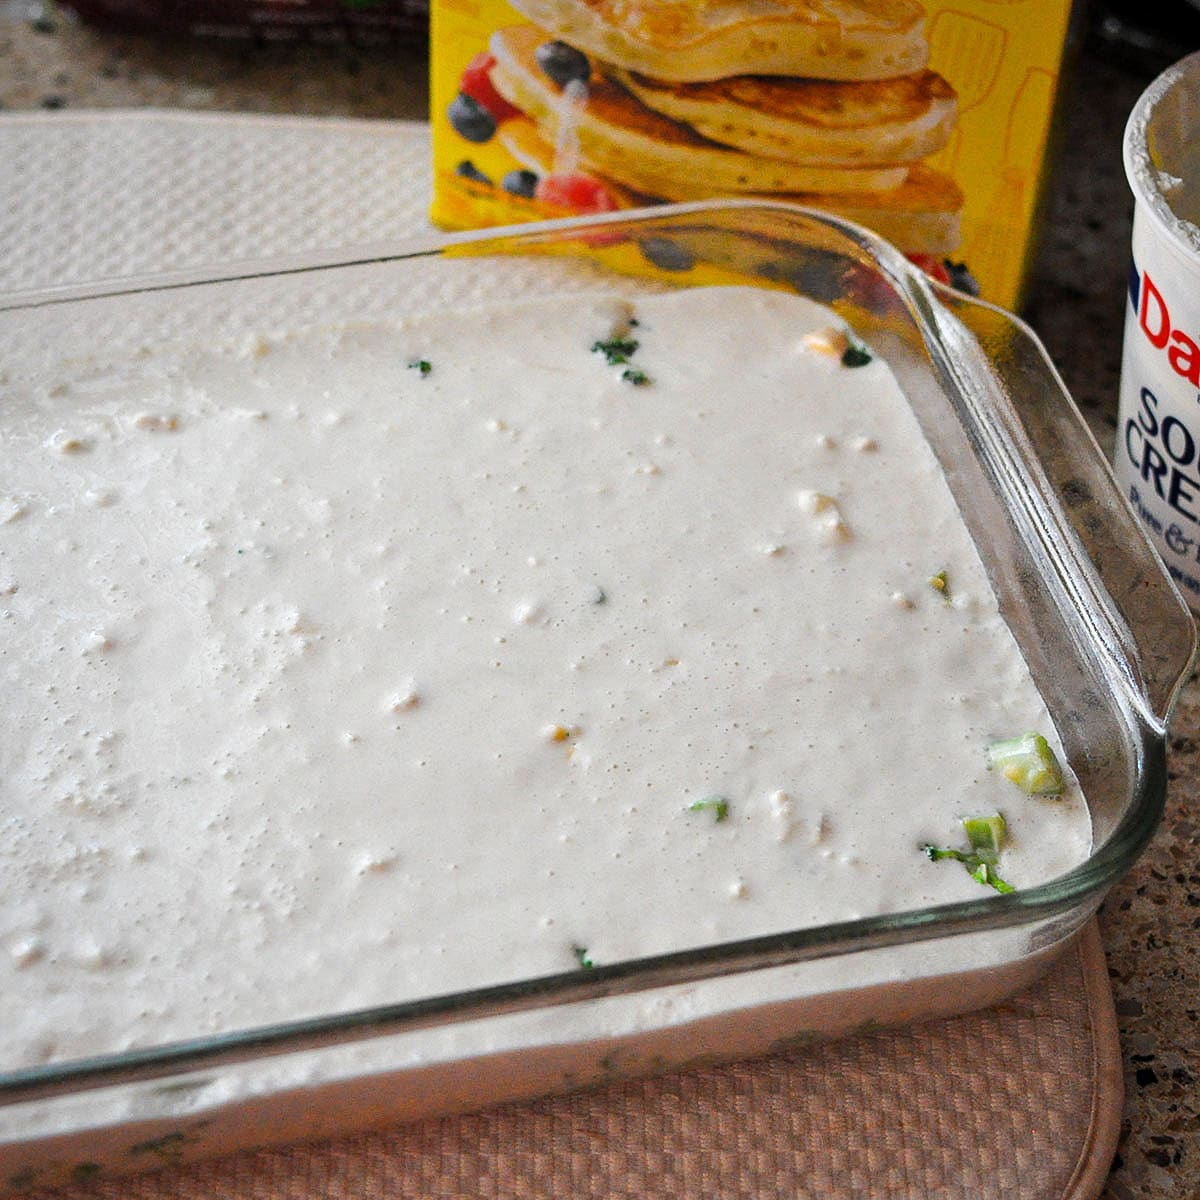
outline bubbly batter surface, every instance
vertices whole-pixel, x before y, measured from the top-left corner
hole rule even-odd
[[[846,367],[832,315],[799,298],[751,289],[703,289],[652,298],[577,297],[290,336],[89,366],[67,382],[5,385],[0,513],[0,674],[0,1064],[37,1063],[539,974],[708,942],[987,894],[958,864],[927,861],[921,843],[962,844],[962,817],[1001,810],[1009,823],[999,871],[1015,887],[1049,879],[1086,857],[1090,833],[1082,797],[1030,798],[988,766],[988,743],[1030,730],[1054,732],[938,467],[885,363]]]

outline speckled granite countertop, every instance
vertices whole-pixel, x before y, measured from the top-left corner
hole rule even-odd
[[[1101,913],[1126,1065],[1127,1103],[1119,1155],[1102,1200],[1143,1200],[1200,1196],[1200,817],[1192,814],[1200,804],[1200,684],[1193,680],[1185,690],[1173,724],[1167,818],[1149,850],[1125,881],[1116,887]],[[331,46],[224,44],[118,36],[78,26],[35,0],[0,0],[0,107],[8,110],[155,107],[357,117],[424,117],[427,103],[425,52],[420,44],[368,50]],[[1139,93],[1165,62],[1151,50],[1139,56],[1116,55],[1095,35],[1088,37],[1066,90],[1059,165],[1050,190],[1046,226],[1025,314],[1047,343],[1070,389],[1106,448],[1113,440],[1131,203],[1122,174],[1119,147],[1124,121]]]
[[[1194,678],[1186,687],[1171,726],[1167,816],[1146,854],[1110,895],[1100,915],[1113,987],[1125,1066],[1126,1104],[1119,1152],[1102,1200],[1200,1196],[1200,783],[1200,680]],[[1045,341],[1074,398],[1084,411],[1106,452],[1111,450],[1115,428],[1132,206],[1119,154],[1125,121],[1142,90],[1166,63],[1146,62],[1135,67],[1103,55],[1093,41],[1077,64],[1065,103],[1058,170],[1052,182],[1045,229],[1024,314]]]

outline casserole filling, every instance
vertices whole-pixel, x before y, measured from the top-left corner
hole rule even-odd
[[[4,382],[5,470],[0,486],[0,662],[6,694],[0,755],[0,1063],[39,1063],[617,961],[673,949],[991,894],[996,879],[1016,889],[1060,875],[1088,855],[1088,811],[1069,773],[1048,787],[1045,761],[1011,758],[1023,746],[1061,766],[1059,741],[936,461],[887,365],[844,333],[829,310],[785,293],[723,287],[629,300],[612,295],[550,299],[367,326],[255,335],[237,347],[159,350],[132,361],[88,362],[67,382]]]

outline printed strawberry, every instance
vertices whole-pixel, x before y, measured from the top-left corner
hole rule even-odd
[[[491,82],[490,73],[495,64],[495,57],[487,52],[480,52],[471,59],[464,70],[460,83],[460,92],[470,97],[487,110],[498,124],[509,118],[518,114],[519,110],[502,97]]]
[[[940,283],[947,285],[951,284],[951,276],[944,262],[934,255],[922,253],[908,253],[907,258],[915,265],[933,279]]]
[[[615,211],[618,206],[612,195],[602,182],[591,176],[577,172],[575,173],[551,174],[538,181],[535,192],[535,200],[550,206],[581,214],[601,213]]]

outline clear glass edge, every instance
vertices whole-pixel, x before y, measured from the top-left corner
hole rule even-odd
[[[1106,842],[1078,867],[1054,880],[1011,894],[763,936],[581,971],[576,971],[91,1058],[0,1073],[0,1107],[130,1083],[170,1077],[192,1071],[534,1009],[639,992],[660,987],[963,934],[1034,924],[1071,913],[1090,913],[1146,846],[1161,818],[1167,793],[1165,726],[1148,719],[1149,708],[1127,695],[1130,730],[1138,767],[1123,818]],[[930,319],[942,290],[893,248],[863,228],[820,211],[775,201],[714,201],[428,236],[364,247],[350,254],[340,250],[240,262],[216,272],[213,267],[0,294],[0,312],[46,305],[441,255],[455,246],[515,243],[545,234],[572,233],[598,227],[657,223],[670,217],[736,209],[788,213],[816,221],[857,243],[896,285],[930,347],[942,346],[937,323]],[[1036,335],[1009,313],[993,310],[1019,327],[1040,348]],[[1195,658],[1194,653],[1171,692],[1175,696]]]
[[[1119,528],[1107,527],[1112,540],[1125,540],[1121,566],[1133,569],[1141,582],[1152,581],[1156,589],[1152,597],[1139,596],[1142,608],[1155,603],[1172,610],[1156,614],[1176,626],[1170,642],[1163,643],[1164,629],[1149,627],[1137,603],[1118,603],[1109,583],[1112,574],[1091,558],[1079,528],[1063,514],[1059,483],[1028,438],[1020,435],[1014,450],[1023,465],[1038,467],[1043,498],[1037,517],[1045,520],[1048,512],[1069,536],[1062,548],[1085,591],[1072,593],[1076,611],[1082,609],[1085,595],[1097,611],[1082,612],[1098,645],[1104,646],[1126,692],[1153,726],[1165,730],[1187,679],[1196,666],[1200,645],[1189,607],[1163,565],[1145,527],[1125,501],[1113,471],[1082,414],[1076,408],[1058,370],[1032,327],[1010,312],[936,282],[924,281],[940,301],[971,330],[971,313],[984,312],[999,320],[1010,335],[1015,335],[1036,364],[1040,377],[1039,406],[1058,409],[1060,438],[1066,430],[1074,482],[1081,467],[1090,471],[1090,481],[1120,501],[1106,519],[1119,522]],[[1014,408],[1020,409],[1018,401],[1010,395]]]

